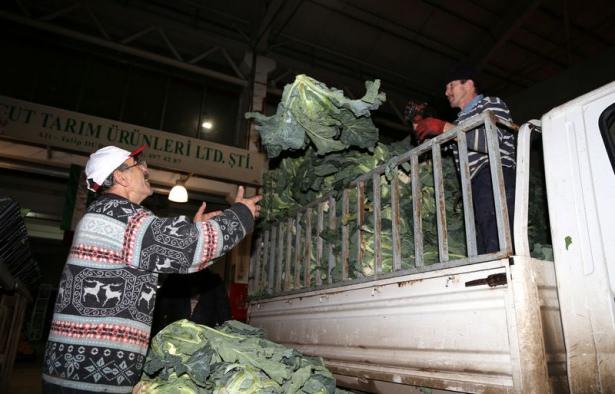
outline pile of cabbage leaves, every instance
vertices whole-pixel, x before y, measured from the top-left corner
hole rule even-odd
[[[346,392],[336,388],[334,376],[324,367],[322,359],[305,356],[292,348],[288,348],[265,339],[262,330],[237,321],[228,321],[215,329],[185,320],[181,320],[168,325],[153,338],[144,368],[144,373],[134,392],[140,394],[177,394],[211,393],[215,394],[246,393],[274,394],[281,393],[316,393],[325,394]]]

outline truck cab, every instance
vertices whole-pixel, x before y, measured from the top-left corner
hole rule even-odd
[[[615,234],[615,172],[615,82],[549,111],[541,120],[523,124],[517,131],[517,170],[514,227],[510,231],[495,127],[517,128],[486,113],[416,147],[361,176],[338,195],[331,194],[309,204],[285,218],[265,225],[257,238],[250,268],[249,324],[263,328],[269,339],[322,358],[341,386],[368,392],[401,393],[430,389],[436,392],[563,392],[582,393],[615,391]],[[465,134],[478,127],[486,127],[500,248],[499,252],[477,255]],[[528,208],[535,198],[530,181],[532,171],[543,171],[553,257],[533,258],[528,233]],[[450,199],[443,174],[446,158],[441,155],[446,144],[458,145],[462,227],[452,228]],[[537,168],[532,146],[541,136],[544,168]],[[460,253],[452,241],[460,233],[465,241]],[[424,214],[433,202],[433,227]],[[433,194],[425,193],[424,182],[433,182]],[[429,255],[426,245],[431,242],[437,253]]]
[[[548,203],[558,292],[566,353],[567,376],[571,392],[612,392],[615,388],[615,230],[612,225],[615,221],[615,106],[615,84],[612,83],[552,110],[542,117],[545,172],[548,195]]]

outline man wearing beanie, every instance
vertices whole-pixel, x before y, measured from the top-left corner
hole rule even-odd
[[[461,124],[471,117],[488,110],[493,112],[496,117],[505,121],[512,122],[510,112],[506,104],[500,98],[484,96],[480,91],[476,71],[471,67],[464,65],[458,65],[449,74],[445,82],[446,87],[445,94],[451,107],[461,109],[456,120],[453,124],[437,118],[428,118],[418,121],[415,126],[420,142],[427,138],[432,137]],[[491,176],[488,157],[486,133],[485,126],[467,132],[468,157],[472,189],[472,196],[475,216],[477,239],[477,250],[479,254],[489,253],[499,251],[499,244]],[[499,126],[497,131],[506,193],[506,198],[510,227],[512,229],[514,213],[515,171],[516,164],[515,157],[515,144],[514,137],[511,131]],[[458,168],[459,166],[457,145],[453,144],[453,151]]]
[[[89,207],[76,229],[73,242],[61,278],[43,364],[43,393],[81,393],[96,392],[129,393],[140,379],[148,346],[157,288],[158,273],[192,273],[207,267],[213,259],[226,253],[252,231],[259,209],[257,204],[261,197],[243,198],[243,188],[239,187],[234,205],[222,212],[204,214],[205,204],[198,210],[193,220],[184,216],[160,218],[139,204],[152,193],[146,162],[141,157],[144,146],[131,152],[108,145],[92,154],[86,166],[87,185],[90,190],[99,192],[100,196]]]

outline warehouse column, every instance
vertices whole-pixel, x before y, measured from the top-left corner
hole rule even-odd
[[[268,74],[276,68],[274,60],[260,55],[256,55],[252,52],[246,52],[241,67],[244,74],[251,76],[250,83],[243,96],[244,108],[248,111],[254,111],[263,112],[267,89]],[[251,249],[251,236],[248,236],[230,252],[231,281],[230,292],[231,308],[234,318],[241,320],[245,319],[245,299],[249,274],[249,264]],[[246,141],[246,148],[252,152],[258,153],[260,149],[259,135],[255,128],[254,124],[250,121]],[[249,195],[257,192],[256,188],[247,188],[245,192]],[[241,121],[246,122],[243,117],[244,113],[240,113]]]
[[[249,89],[246,89],[248,95],[247,99],[249,103],[249,111],[254,112],[263,112],[264,108],[264,103],[267,93],[268,76],[270,72],[274,70],[276,65],[274,60],[251,52],[246,52],[241,68],[245,67],[249,72],[252,77],[250,81]],[[259,151],[259,137],[254,125],[251,121],[250,123],[248,137],[248,144],[247,149],[251,151]]]

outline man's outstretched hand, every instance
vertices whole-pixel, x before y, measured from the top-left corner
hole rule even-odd
[[[255,219],[259,216],[260,208],[258,202],[262,199],[262,195],[256,195],[248,198],[244,198],[244,187],[239,185],[235,198],[234,202],[243,204],[249,209]],[[196,213],[194,217],[193,221],[196,222],[206,221],[212,218],[223,214],[220,210],[205,213],[206,205],[204,201],[201,206]]]
[[[260,207],[257,203],[262,199],[262,195],[256,195],[248,198],[244,198],[244,187],[239,185],[235,199],[235,203],[241,203],[248,207],[254,218],[259,217]]]
[[[204,201],[202,204],[195,215],[193,221],[195,222],[206,221],[216,216],[222,215],[222,211],[219,210],[206,213],[205,214],[206,204]]]

